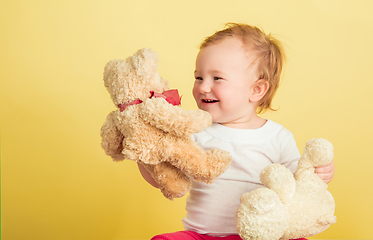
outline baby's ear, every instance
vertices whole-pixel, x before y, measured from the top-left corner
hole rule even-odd
[[[269,88],[269,84],[267,80],[263,79],[259,79],[253,84],[251,88],[252,92],[252,93],[249,100],[252,102],[258,102],[264,97],[267,92]]]

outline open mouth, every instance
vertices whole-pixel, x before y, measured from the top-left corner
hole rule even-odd
[[[205,103],[212,103],[219,102],[219,100],[207,99],[202,99],[202,102]]]

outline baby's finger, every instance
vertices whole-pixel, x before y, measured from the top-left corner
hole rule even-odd
[[[329,166],[320,166],[315,168],[315,173],[328,173],[332,172],[333,169]]]
[[[333,175],[329,173],[319,173],[317,174],[325,183],[329,183],[333,178]]]
[[[328,164],[321,166],[319,166],[315,167],[315,173],[330,173],[334,172],[335,167],[334,166],[334,161],[333,161]]]

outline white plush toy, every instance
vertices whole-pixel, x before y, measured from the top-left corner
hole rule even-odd
[[[312,236],[317,234],[325,230],[332,224],[336,222],[336,217],[334,216],[335,206],[334,198],[327,190],[327,184],[314,172],[315,166],[322,166],[332,161],[334,156],[332,143],[324,139],[311,139],[307,143],[302,156],[299,161],[297,170],[294,175],[288,169],[281,165],[277,164],[273,164],[266,167],[260,175],[260,179],[267,188],[258,188],[241,196],[241,203],[237,211],[236,218],[236,224],[239,235],[246,240],[265,240],[294,239]]]

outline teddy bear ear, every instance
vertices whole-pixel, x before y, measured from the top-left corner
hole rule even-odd
[[[105,87],[108,88],[109,84],[110,84],[109,81],[109,77],[112,70],[117,64],[120,60],[113,60],[109,62],[108,62],[105,67],[104,70],[104,74],[103,78]]]
[[[138,76],[143,76],[151,74],[153,74],[158,71],[158,57],[157,53],[148,48],[144,48],[139,50],[133,55],[132,59],[132,64]]]

